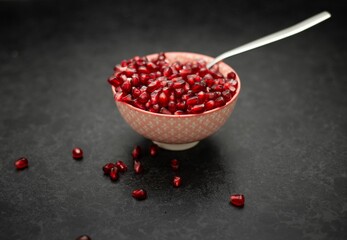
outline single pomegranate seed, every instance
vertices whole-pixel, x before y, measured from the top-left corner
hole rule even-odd
[[[200,82],[196,82],[191,88],[194,93],[199,93],[197,92],[204,91],[205,89],[205,88],[204,84]]]
[[[163,107],[160,109],[160,113],[165,114],[171,115],[172,114],[167,108]]]
[[[172,113],[174,113],[176,110],[176,105],[175,101],[170,101],[168,105],[168,110]]]
[[[139,146],[135,146],[131,154],[134,160],[135,159],[139,159],[141,155],[141,147]]]
[[[148,110],[151,112],[158,113],[160,109],[159,105],[157,104],[156,104],[152,105],[152,107]]]
[[[228,101],[232,98],[231,91],[230,90],[226,90],[222,92],[222,95],[225,100]]]
[[[141,73],[147,74],[151,72],[146,68],[148,67],[145,66],[139,66],[138,68],[138,72]]]
[[[140,96],[141,92],[138,88],[134,87],[132,89],[132,97],[136,99],[137,98]]]
[[[76,240],[93,240],[87,235],[82,235],[78,237],[77,236]]]
[[[132,197],[138,200],[143,200],[147,198],[147,192],[145,190],[141,189],[137,189],[132,192]]]
[[[117,78],[119,77],[113,76],[109,77],[108,80],[109,84],[114,85],[112,86],[117,87],[121,85],[123,83]]]
[[[197,96],[193,96],[195,97],[192,97],[188,99],[187,99],[186,103],[188,103],[186,104],[190,106],[198,104],[199,100]]]
[[[236,73],[234,72],[230,72],[227,74],[227,78],[230,79],[234,79],[235,81],[236,77]]]
[[[184,86],[186,82],[182,79],[180,79],[174,82],[173,83],[172,87],[176,89],[181,88]]]
[[[151,93],[152,92],[160,87],[161,85],[159,81],[156,80],[152,82],[147,86],[147,91]]]
[[[215,99],[215,107],[220,107],[225,105],[226,104],[224,98],[223,97],[219,97]]]
[[[138,160],[134,160],[134,166],[133,164],[134,171],[136,174],[141,173],[143,169],[141,162]]]
[[[27,158],[23,157],[20,158],[15,161],[15,166],[17,170],[21,170],[28,167],[28,162]]]
[[[137,73],[132,75],[132,81],[131,79],[132,85],[136,87],[140,85],[140,79],[138,74]]]
[[[116,167],[112,167],[114,168],[111,168],[109,175],[112,181],[116,181],[118,178],[118,168]]]
[[[83,152],[81,148],[76,147],[76,149],[75,147],[72,151],[72,155],[74,159],[79,159],[83,158]]]
[[[121,101],[124,102],[131,104],[132,102],[132,95],[130,94],[127,95],[121,98]]]
[[[234,194],[230,196],[230,203],[235,206],[238,207],[243,207],[245,202],[245,198],[244,195],[240,194]]]
[[[181,177],[177,176],[176,175],[173,179],[173,186],[176,187],[180,187],[181,185]]]
[[[171,168],[175,171],[179,169],[179,161],[176,159],[172,159],[171,162]]]
[[[126,68],[125,73],[127,76],[127,77],[131,77],[135,72],[136,74],[136,69],[131,68],[127,67],[129,68]]]
[[[224,86],[222,85],[216,84],[212,86],[211,89],[216,92],[217,91],[223,91],[224,90]]]
[[[182,115],[185,113],[181,110],[178,110],[174,112],[174,115]]]
[[[157,70],[158,68],[156,64],[152,62],[148,62],[147,64],[147,68],[149,71],[153,71],[152,72]]]
[[[150,156],[155,157],[157,155],[158,149],[158,145],[154,144],[153,143],[150,147],[149,151],[150,155]]]
[[[210,110],[214,108],[214,104],[215,105],[213,100],[210,100],[206,102],[205,105],[205,109],[206,111]]]
[[[119,172],[126,172],[127,170],[127,165],[122,161],[117,161],[116,164],[115,164]]]
[[[169,97],[163,92],[162,91],[159,95],[158,100],[159,105],[163,107],[166,107],[168,105],[169,101]]]
[[[108,163],[103,166],[103,171],[105,175],[109,175],[112,168],[116,167],[117,166],[113,163]]]
[[[171,67],[165,67],[163,70],[163,75],[167,77],[170,77],[168,76],[172,75],[173,72]]]
[[[128,93],[130,93],[132,89],[131,83],[130,79],[128,79],[125,81],[124,82],[121,87],[123,92]]]
[[[149,99],[149,94],[147,92],[143,92],[143,94],[142,92],[138,98],[138,101],[141,103],[146,103]]]
[[[201,103],[204,103],[206,96],[204,92],[202,91],[200,91],[197,95],[199,101],[197,102]]]
[[[198,104],[200,105],[195,105],[192,107],[191,108],[190,113],[197,114],[197,113],[201,113],[205,111],[205,105],[203,104]]]

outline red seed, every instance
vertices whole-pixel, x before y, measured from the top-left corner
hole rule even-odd
[[[143,94],[142,92],[138,98],[137,98],[139,102],[144,104],[145,103],[149,100],[149,94],[147,92],[143,92]]]
[[[131,154],[132,154],[133,159],[139,159],[141,155],[141,147],[139,146],[135,146]]]
[[[222,92],[222,95],[225,100],[228,101],[232,98],[231,91],[230,90],[226,90]]]
[[[146,68],[148,67],[145,66],[139,66],[137,70],[138,70],[139,73],[142,73],[147,74],[151,72]]]
[[[215,105],[213,100],[210,100],[206,102],[205,105],[205,109],[206,111],[210,110],[214,108],[214,104]]]
[[[196,82],[191,88],[194,93],[199,93],[197,92],[204,91],[205,89],[205,88],[204,84],[200,82]]]
[[[126,172],[127,170],[127,165],[122,161],[117,161],[116,164],[115,164],[119,172]]]
[[[181,186],[181,177],[177,176],[176,175],[173,179],[173,186],[176,187],[176,188]]]
[[[81,148],[76,147],[76,149],[75,147],[72,151],[72,155],[74,159],[79,159],[83,158],[83,152]]]
[[[76,240],[93,240],[87,235],[82,235],[78,237],[77,236]]]
[[[206,96],[206,94],[202,91],[200,91],[197,95],[199,102],[200,103],[204,103]]]
[[[236,73],[234,72],[230,72],[227,74],[227,78],[230,79],[234,79],[235,81],[236,77]]]
[[[149,84],[148,83],[147,90],[149,93],[150,93],[157,89],[161,86],[161,83],[158,81],[156,80],[154,81]]]
[[[215,99],[215,107],[220,107],[225,105],[226,104],[224,99],[222,96]]]
[[[132,192],[132,197],[138,200],[143,200],[147,198],[147,192],[145,190],[141,189],[137,189]]]
[[[124,81],[121,87],[122,91],[126,93],[130,93],[132,89],[131,82],[130,80],[132,79],[126,79],[128,80]]]
[[[163,70],[163,75],[167,77],[170,77],[168,76],[172,75],[173,72],[171,67],[165,67]]]
[[[28,162],[27,158],[23,157],[20,158],[15,161],[15,166],[17,170],[21,170],[28,167]]]
[[[162,91],[159,95],[158,100],[159,105],[163,107],[166,107],[167,106],[169,101],[169,97],[163,92]]]
[[[245,202],[245,198],[244,195],[240,194],[234,194],[230,196],[230,203],[235,206],[238,207],[243,207]]]
[[[134,172],[137,174],[142,172],[143,168],[141,162],[138,160],[134,160],[133,169],[134,167]]]
[[[174,170],[175,171],[179,169],[179,161],[176,159],[172,159],[171,162],[171,166],[172,170]]]
[[[177,79],[179,80],[174,81],[172,87],[176,89],[181,88],[185,85],[186,82],[182,79]]]
[[[191,106],[190,113],[194,114],[201,113],[205,111],[205,106],[204,104],[200,104],[198,105],[194,105],[192,108]]]
[[[190,106],[198,104],[199,100],[197,96],[193,96],[195,97],[188,98],[186,102],[188,106],[189,105]]]
[[[154,144],[153,143],[150,147],[149,151],[150,155],[150,156],[155,157],[157,155],[158,149],[158,145]]]
[[[132,89],[132,97],[135,99],[139,97],[141,93],[141,92],[138,88],[134,87]]]
[[[103,166],[103,171],[105,175],[109,175],[112,168],[116,167],[117,166],[113,163],[108,163]]]
[[[131,77],[135,72],[136,74],[136,69],[132,68],[128,68],[130,67],[126,68],[125,73],[127,77]]]
[[[111,168],[109,175],[112,181],[116,181],[118,178],[118,168],[116,167],[112,167],[114,168]]]

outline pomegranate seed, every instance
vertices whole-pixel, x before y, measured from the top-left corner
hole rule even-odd
[[[198,92],[206,90],[205,89],[205,85],[204,87],[203,83],[199,82],[197,82],[191,87],[193,88],[191,88],[194,93],[198,93]]]
[[[123,92],[128,93],[130,93],[132,89],[131,83],[129,78],[128,80],[127,78],[126,82],[125,80],[121,87]]]
[[[223,85],[216,84],[212,86],[211,89],[216,92],[217,91],[223,91],[224,89]]]
[[[203,91],[200,91],[197,95],[199,101],[197,102],[202,103],[206,100],[205,99],[206,95],[205,94]]]
[[[138,200],[143,200],[147,198],[147,192],[145,190],[141,189],[137,189],[132,192],[132,197]]]
[[[131,68],[127,67],[129,68],[126,68],[125,73],[127,77],[131,77],[135,72],[136,74],[136,69]]]
[[[159,105],[163,107],[166,107],[168,105],[169,99],[167,95],[163,92],[162,91],[159,95],[158,100]]]
[[[147,65],[147,69],[150,71],[156,71],[158,69],[157,65],[156,65],[152,62],[148,62]]]
[[[163,70],[163,75],[167,77],[170,77],[168,76],[172,75],[173,72],[171,67],[165,67]]]
[[[176,187],[176,188],[181,186],[181,177],[177,176],[176,175],[173,179],[173,186]]]
[[[174,115],[182,115],[185,113],[181,110],[178,110],[174,112]]]
[[[179,70],[179,72],[182,77],[185,77],[193,72],[192,71],[191,69],[181,69],[183,70]]]
[[[179,169],[179,161],[176,159],[172,159],[171,162],[171,168],[175,171]]]
[[[205,105],[205,109],[206,111],[210,110],[214,108],[214,104],[215,105],[213,100],[210,100],[206,102]]]
[[[215,99],[215,107],[220,107],[225,105],[226,104],[224,98],[223,97],[219,97]]]
[[[134,171],[136,174],[141,173],[143,169],[141,162],[137,160],[134,160],[134,166],[133,164]]]
[[[141,103],[146,103],[149,99],[149,94],[147,92],[143,92],[143,94],[142,92],[138,98],[138,101]]]
[[[103,171],[105,175],[109,175],[112,168],[116,167],[117,166],[113,163],[108,163],[103,166]]]
[[[131,79],[132,85],[136,87],[140,85],[140,79],[138,74],[137,73],[132,75],[132,81]]]
[[[138,88],[134,87],[132,89],[132,97],[136,98],[135,99],[139,97],[141,93],[141,92]]]
[[[173,83],[172,87],[176,89],[178,88],[182,88],[185,84],[186,83],[183,79],[179,79],[179,80],[173,82]]]
[[[172,113],[174,113],[176,110],[176,105],[174,101],[170,101],[168,105],[168,110]]]
[[[127,170],[127,165],[122,161],[117,161],[116,164],[115,164],[119,172],[126,172]]]
[[[238,207],[243,207],[245,202],[245,198],[244,195],[240,194],[234,194],[230,196],[230,203],[235,206]]]
[[[199,100],[197,96],[193,96],[195,97],[192,97],[188,99],[187,99],[186,103],[188,103],[186,104],[190,106],[198,104]]]
[[[158,104],[154,104],[149,110],[151,112],[158,113],[160,108]]]
[[[191,108],[190,113],[197,114],[197,113],[201,113],[205,111],[205,105],[203,104],[198,104],[200,105],[195,105]]]
[[[27,158],[23,157],[20,158],[15,161],[15,166],[17,170],[21,170],[28,167],[28,162]]]
[[[164,107],[163,106],[160,110],[160,113],[165,114],[171,115],[171,112],[167,109]]]
[[[138,68],[138,72],[141,73],[147,74],[151,72],[146,68],[148,67],[145,66],[139,66]]]
[[[234,72],[229,72],[227,75],[227,79],[231,79],[235,80],[236,78],[236,73]]]
[[[108,80],[109,84],[114,85],[112,86],[117,87],[121,85],[122,83],[116,76],[112,76],[108,78]]]
[[[147,87],[147,91],[151,93],[152,92],[161,86],[160,82],[156,80],[156,81],[151,82]]]
[[[117,167],[113,167],[113,169],[112,167],[109,174],[112,181],[116,181],[118,178],[118,168]]]
[[[231,91],[230,90],[226,90],[222,92],[222,95],[225,100],[228,101],[232,98]]]
[[[87,235],[82,235],[78,237],[77,236],[76,240],[93,240]]]
[[[155,157],[157,154],[159,147],[158,149],[158,145],[154,144],[153,143],[150,147],[149,151],[150,155],[150,156]]]
[[[139,159],[141,155],[141,147],[139,146],[135,146],[132,152],[132,155],[133,159]]]
[[[76,147],[76,149],[75,147],[72,151],[72,155],[74,159],[79,159],[83,158],[83,152],[81,148]]]
[[[124,102],[128,103],[132,103],[132,98],[131,94],[129,94],[121,98],[121,101]]]

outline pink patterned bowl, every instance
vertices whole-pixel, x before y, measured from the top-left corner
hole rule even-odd
[[[213,134],[222,126],[223,126],[230,115],[233,111],[240,91],[240,81],[237,75],[238,87],[234,96],[226,105],[200,114],[172,115],[160,114],[142,110],[124,102],[116,101],[116,104],[120,113],[126,122],[139,134],[151,140],[160,147],[169,150],[185,150],[195,146],[201,140]],[[165,54],[167,59],[171,62],[177,61],[184,62],[203,59],[207,62],[214,60],[211,57],[195,53],[181,52],[166,52]],[[224,76],[231,71],[235,72],[231,67],[220,61],[219,66],[220,71]],[[156,58],[157,54],[146,56],[150,59]],[[115,96],[115,88],[112,86],[113,93]]]

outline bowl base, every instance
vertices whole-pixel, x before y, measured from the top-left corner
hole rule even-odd
[[[189,143],[179,144],[171,144],[158,142],[156,141],[152,141],[156,144],[161,148],[168,150],[175,151],[180,151],[189,149],[195,146],[200,142],[198,141]]]

